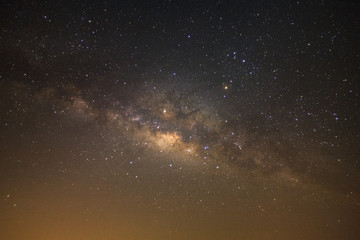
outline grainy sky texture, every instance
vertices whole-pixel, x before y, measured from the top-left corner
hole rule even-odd
[[[360,34],[359,3],[351,1],[132,1],[4,1],[0,6],[0,239],[60,240],[221,239],[360,239],[360,129],[359,112]]]

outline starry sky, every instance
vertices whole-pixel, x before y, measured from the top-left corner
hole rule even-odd
[[[360,4],[355,1],[279,1],[190,1],[186,0],[152,1],[30,1],[2,1],[0,10],[0,239],[55,240],[194,239],[360,239],[360,132],[359,89],[360,57]]]

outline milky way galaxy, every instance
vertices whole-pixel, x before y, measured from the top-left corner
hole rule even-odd
[[[231,4],[223,1],[153,1],[58,2],[54,3],[30,1],[15,3],[9,1],[1,8],[0,68],[0,239],[88,239],[359,239],[360,207],[359,186],[360,182],[359,159],[360,130],[359,121],[359,38],[358,3],[304,1],[263,3],[239,1]]]

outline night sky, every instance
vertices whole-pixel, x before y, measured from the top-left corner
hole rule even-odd
[[[157,239],[360,239],[360,80],[360,4],[355,1],[186,1],[30,1],[2,1],[0,10],[0,238],[6,240],[98,240]]]

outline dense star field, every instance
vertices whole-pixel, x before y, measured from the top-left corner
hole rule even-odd
[[[4,1],[0,7],[0,239],[56,240],[187,239],[360,239],[360,126],[359,115],[360,32],[359,3],[353,1],[132,1]]]

